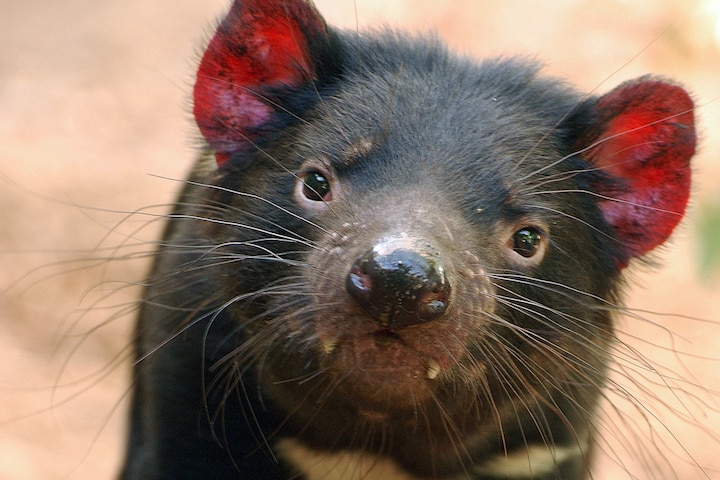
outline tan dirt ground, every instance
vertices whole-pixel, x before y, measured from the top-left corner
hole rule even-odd
[[[226,0],[127,0],[123,2],[0,0],[0,183],[0,479],[105,479],[114,477],[121,459],[128,363],[125,356],[132,320],[126,313],[138,291],[130,285],[141,280],[147,267],[148,253],[159,226],[151,221],[171,199],[180,179],[192,161],[196,135],[187,115],[194,57],[215,18],[225,9]],[[625,79],[652,71],[678,79],[694,92],[703,133],[693,211],[661,258],[664,268],[659,271],[636,270],[633,276],[641,286],[630,293],[628,302],[649,322],[630,316],[621,323],[625,340],[677,376],[678,396],[659,386],[640,399],[654,404],[669,432],[650,437],[642,428],[644,412],[634,412],[620,420],[608,420],[606,451],[618,451],[623,462],[639,479],[662,478],[674,467],[678,479],[720,479],[720,432],[720,364],[720,292],[720,273],[700,281],[697,226],[703,207],[720,200],[720,2],[716,0],[562,0],[555,2],[507,0],[316,0],[330,23],[352,28],[384,23],[414,30],[434,29],[455,48],[476,57],[529,53],[547,62],[547,72],[564,77],[586,90],[606,91]],[[605,458],[596,478],[610,480],[628,477],[619,466]],[[124,215],[147,206],[155,206],[131,218]],[[660,348],[672,344],[682,356]],[[707,467],[704,476],[694,464]],[[672,405],[675,413],[657,405]]]

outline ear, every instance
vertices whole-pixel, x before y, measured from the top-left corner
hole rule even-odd
[[[236,0],[218,27],[201,60],[194,89],[194,115],[201,132],[215,153],[219,166],[234,152],[250,149],[257,135],[281,107],[271,99],[273,90],[301,87],[316,79],[316,60],[313,54],[329,42],[325,22],[310,2],[303,0]]]
[[[592,109],[594,120],[575,145],[581,156],[588,160],[606,174],[595,187],[601,198],[600,207],[608,223],[613,227],[627,258],[618,260],[623,268],[631,258],[640,257],[665,241],[683,217],[689,198],[691,178],[690,160],[695,151],[696,139],[692,99],[684,89],[668,82],[650,77],[643,77],[624,84],[597,100]]]

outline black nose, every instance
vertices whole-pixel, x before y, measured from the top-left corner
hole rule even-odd
[[[358,259],[351,268],[346,280],[346,289],[377,323],[387,328],[396,328],[430,321],[443,315],[448,307],[451,290],[439,253],[429,245],[417,246],[405,236],[381,240],[373,248]]]

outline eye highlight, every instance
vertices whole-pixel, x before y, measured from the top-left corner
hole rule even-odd
[[[324,202],[328,202],[332,200],[332,192],[331,183],[326,174],[318,170],[311,170],[302,176],[302,193],[306,199],[313,201]]]
[[[518,254],[525,258],[530,258],[536,255],[542,247],[543,237],[543,233],[535,227],[528,227],[520,229],[513,234],[511,248]]]
[[[508,226],[504,237],[505,255],[513,264],[522,268],[534,267],[538,265],[542,262],[546,255],[550,244],[550,236],[549,231],[544,224],[533,221],[521,221]]]

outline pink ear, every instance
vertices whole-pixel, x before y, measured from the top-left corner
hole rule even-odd
[[[220,24],[201,60],[194,89],[194,114],[201,132],[215,152],[219,166],[234,152],[249,148],[258,129],[268,122],[277,108],[262,95],[274,88],[297,87],[316,78],[309,46],[315,38],[327,36],[325,23],[311,4],[303,0],[274,1],[270,0],[236,0],[227,15]]]
[[[579,147],[588,149],[583,155],[610,176],[609,180],[598,186],[598,193],[608,198],[601,201],[600,205],[606,219],[613,227],[629,258],[642,256],[666,240],[683,217],[689,196],[691,177],[690,160],[695,151],[696,138],[694,124],[693,103],[687,92],[680,87],[661,80],[646,77],[623,84],[598,100],[594,110],[598,120],[581,139]]]

